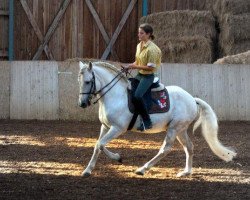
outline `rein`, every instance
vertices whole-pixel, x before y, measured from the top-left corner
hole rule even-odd
[[[89,92],[85,93],[79,93],[81,94],[85,94],[96,95],[100,93],[111,84],[116,80],[116,82],[106,91],[96,100],[92,103],[95,104],[105,95],[105,94],[111,90],[122,77],[123,76],[121,76],[124,72],[126,76],[127,76],[129,72],[128,73],[128,69],[127,69],[123,67],[122,67],[121,71],[107,84],[103,87],[97,91],[95,93],[96,87],[96,80],[94,72],[92,72],[92,75],[93,77],[91,81],[91,87]],[[92,99],[92,95],[91,97],[90,95],[89,100]],[[118,79],[118,80],[115,79],[119,78]]]

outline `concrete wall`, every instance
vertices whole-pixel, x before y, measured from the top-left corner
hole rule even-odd
[[[23,119],[50,119],[71,120],[77,120],[94,121],[98,119],[98,104],[92,106],[86,109],[79,108],[77,104],[78,100],[79,88],[77,79],[78,77],[79,67],[77,62],[56,62],[32,61],[26,62],[0,62],[0,110],[1,108],[0,118]],[[177,85],[183,88],[194,96],[201,98],[211,105],[217,114],[220,120],[250,120],[250,93],[248,88],[250,85],[250,65],[228,65],[170,64],[163,64],[159,74],[162,82],[166,85]],[[43,113],[43,109],[48,111],[48,108],[55,111],[48,115],[47,114],[40,118],[38,117],[37,113]],[[34,94],[39,94],[32,97],[33,91],[38,91]],[[16,89],[23,88],[21,92]],[[51,97],[51,92],[54,94]],[[29,110],[29,115],[26,114]],[[35,79],[30,77],[37,77]],[[42,97],[43,101],[40,100]]]
[[[58,62],[32,61],[15,61],[11,63],[11,69],[10,92],[10,119],[30,119],[49,120],[58,119],[59,102],[58,95]]]
[[[10,62],[6,62],[2,61],[0,63],[0,119],[8,119],[10,116],[10,68]]]
[[[194,96],[201,98],[209,103],[215,111],[218,116],[219,120],[250,120],[250,93],[249,89],[250,83],[250,65],[215,65],[209,64],[205,65],[193,64],[163,64],[161,71],[161,78],[162,82],[166,85],[177,85],[181,87],[187,91]]]

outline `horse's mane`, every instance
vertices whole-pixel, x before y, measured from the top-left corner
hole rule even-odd
[[[109,71],[113,70],[111,71],[115,72],[115,74],[117,74],[121,72],[118,68],[111,64],[107,62],[97,61],[99,62],[93,62],[94,65],[97,65],[105,68],[109,70]],[[122,78],[126,81],[128,81],[128,78],[126,77],[124,73],[121,73]]]

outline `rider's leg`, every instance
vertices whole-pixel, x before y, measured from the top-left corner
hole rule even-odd
[[[137,128],[140,130],[148,129],[152,128],[152,123],[150,119],[150,117],[147,110],[146,105],[143,99],[144,94],[145,94],[152,84],[154,79],[154,75],[152,74],[150,75],[139,75],[140,77],[140,81],[137,87],[133,96],[133,101],[135,104],[136,108],[141,116],[143,120],[143,124],[139,127]]]

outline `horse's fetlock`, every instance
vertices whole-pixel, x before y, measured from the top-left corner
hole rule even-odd
[[[99,143],[98,146],[101,151],[103,151],[105,146],[105,145],[101,143]]]

